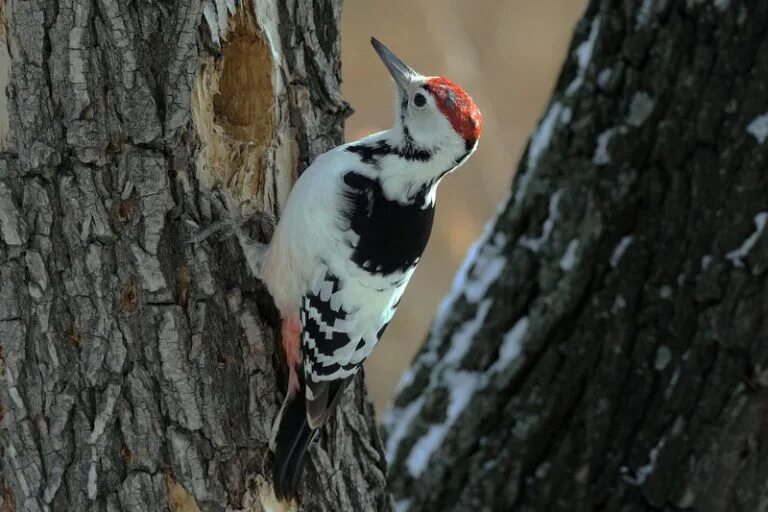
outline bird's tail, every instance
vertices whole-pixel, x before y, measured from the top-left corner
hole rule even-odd
[[[284,502],[296,498],[298,485],[300,481],[306,454],[310,443],[316,434],[316,430],[310,428],[307,419],[305,397],[303,392],[296,392],[287,396],[276,421],[277,428],[274,440],[274,446],[275,456],[273,466],[273,484],[276,497]]]

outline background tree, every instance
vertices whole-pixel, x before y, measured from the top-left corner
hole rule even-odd
[[[652,510],[751,511],[768,509],[768,433],[765,410],[768,405],[768,233],[768,182],[766,176],[768,125],[768,3],[741,1],[592,0],[579,26],[552,100],[520,164],[511,195],[468,258],[435,322],[427,342],[404,379],[387,425],[391,483],[400,511],[454,510],[621,511]]]
[[[12,66],[8,91],[12,148],[0,155],[0,318],[2,423],[2,510],[215,511],[229,509],[258,510],[265,499],[263,474],[271,423],[282,396],[276,387],[274,338],[278,321],[270,299],[249,272],[236,236],[189,245],[188,219],[205,226],[224,213],[210,190],[221,188],[237,213],[278,211],[298,170],[342,138],[342,121],[350,111],[339,95],[339,1],[173,2],[98,0],[9,0],[3,7]],[[305,478],[305,510],[390,510],[390,499],[384,492],[384,460],[361,382],[315,445]]]

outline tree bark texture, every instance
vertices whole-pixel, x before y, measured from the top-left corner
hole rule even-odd
[[[13,149],[0,155],[0,337],[2,372],[2,477],[0,511],[165,511],[270,510],[265,476],[271,425],[282,398],[275,341],[279,320],[267,293],[251,273],[242,252],[250,247],[244,237],[212,238],[198,244],[184,244],[190,236],[187,220],[205,227],[227,213],[216,208],[214,188],[222,189],[234,216],[266,211],[277,215],[295,177],[316,155],[341,141],[343,121],[350,109],[340,98],[340,0],[234,2],[230,0],[176,2],[97,0],[7,0],[4,9],[12,68],[8,92]],[[391,510],[391,498],[385,493],[384,458],[361,378],[313,447],[304,480],[302,510]]]
[[[391,464],[391,484],[400,511],[768,511],[768,185],[768,3],[737,0],[593,0],[577,27],[572,47],[552,99],[522,159],[510,196],[470,256],[434,323],[429,338],[401,384],[395,406],[387,420],[386,452]]]

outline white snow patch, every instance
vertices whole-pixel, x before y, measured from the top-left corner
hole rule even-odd
[[[659,292],[659,296],[663,299],[667,299],[671,297],[673,293],[673,288],[668,285],[664,285],[660,288]]]
[[[446,380],[450,393],[450,402],[446,414],[446,420],[442,423],[432,425],[425,435],[420,438],[413,446],[406,460],[406,465],[410,473],[415,477],[419,477],[423,472],[432,455],[443,442],[445,435],[467,405],[472,397],[483,375],[475,372],[457,371],[450,374]]]
[[[464,295],[470,303],[476,303],[485,296],[487,291],[491,284],[498,280],[506,264],[506,257],[502,255],[498,255],[486,261],[482,267],[476,265],[475,269],[480,271],[479,275],[474,278],[471,282],[467,282],[464,291]]]
[[[647,26],[649,22],[650,22],[653,4],[653,0],[643,0],[643,1],[637,13],[636,18],[636,29],[638,29]]]
[[[708,269],[712,262],[713,258],[711,255],[706,255],[702,257],[701,262],[701,269],[702,271],[706,271]]]
[[[612,126],[598,135],[595,151],[592,160],[593,163],[597,165],[605,165],[610,163],[611,159],[608,150],[608,144],[616,132],[616,128]]]
[[[458,363],[461,361],[471,345],[473,339],[483,324],[492,304],[492,300],[489,297],[479,304],[474,318],[468,321],[457,330],[453,335],[450,342],[450,350],[442,357],[441,366],[453,363]]]
[[[408,428],[413,420],[422,409],[425,399],[422,395],[402,409],[393,410],[391,414],[387,417],[389,436],[386,443],[385,450],[387,460],[391,462],[394,461],[397,451],[398,446],[407,433]]]
[[[581,86],[585,77],[588,65],[591,59],[599,30],[599,23],[600,17],[596,16],[592,21],[590,31],[588,38],[584,41],[576,48],[575,53],[577,58],[578,68],[576,76],[568,86],[565,92],[566,96],[571,96],[576,93]]]
[[[518,185],[514,195],[515,202],[520,202],[525,195],[530,181],[538,167],[540,158],[544,152],[549,146],[556,126],[558,121],[565,123],[569,123],[572,114],[569,108],[565,108],[558,102],[554,102],[549,107],[530,140],[528,149],[525,172],[522,174],[517,182]]]
[[[741,246],[727,253],[726,258],[730,260],[735,267],[743,267],[744,265],[743,260],[748,254],[761,235],[768,220],[768,212],[761,212],[756,215],[754,219],[756,230],[743,242]]]
[[[613,72],[612,68],[605,68],[599,72],[597,78],[597,83],[600,88],[604,90],[608,87]]]
[[[563,108],[560,103],[556,102],[551,105],[536,131],[531,138],[527,160],[527,168],[529,173],[533,170],[537,168],[539,160],[543,152],[547,149],[552,137],[556,122],[561,114]]]
[[[499,262],[493,262],[488,266],[488,261],[497,258],[507,241],[507,236],[503,233],[496,233],[492,241],[490,238],[499,215],[506,209],[506,201],[499,206],[494,219],[487,223],[479,240],[472,245],[456,275],[450,292],[443,300],[438,308],[434,323],[439,326],[443,323],[452,306],[458,298],[470,289],[470,294],[467,298],[468,302],[470,297],[484,296],[487,290],[483,285],[489,286],[498,276],[488,271],[489,266],[492,271],[496,267],[496,272],[500,272]],[[479,272],[479,276],[475,275]]]
[[[754,136],[757,140],[759,144],[763,144],[768,136],[768,113],[755,117],[747,127],[747,132]]]
[[[638,486],[642,485],[653,472],[655,468],[659,453],[663,448],[666,442],[666,436],[663,436],[654,448],[652,448],[649,454],[649,463],[637,469],[634,476],[627,475],[629,469],[625,466],[621,466],[621,472],[624,473],[623,478],[628,484]]]
[[[633,241],[633,236],[629,235],[622,238],[619,242],[614,249],[612,253],[609,261],[612,268],[616,268],[628,247]]]
[[[630,103],[629,110],[626,121],[630,126],[637,127],[641,126],[648,118],[652,113],[655,106],[655,101],[647,92],[638,92],[634,94]]]
[[[420,357],[410,366],[406,370],[402,375],[395,389],[395,395],[399,395],[401,391],[411,385],[416,374],[415,365],[424,359]]]
[[[410,507],[410,505],[412,500],[407,498],[405,499],[399,500],[395,502],[395,511],[398,512],[407,512],[407,511]]]
[[[504,335],[499,351],[499,356],[496,362],[490,368],[491,373],[501,370],[509,365],[515,359],[522,353],[523,339],[528,330],[529,324],[529,316],[524,316],[517,321],[510,331]]]
[[[456,274],[451,290],[441,303],[436,314],[436,323],[442,323],[450,310],[450,306],[463,294],[463,290],[470,270],[477,261],[480,250],[487,242],[487,236],[482,236],[480,240],[476,241],[469,249],[465,258]]]
[[[730,0],[713,0],[713,5],[714,3],[715,8],[721,12],[725,12],[728,8],[730,4]]]
[[[558,217],[558,205],[562,194],[562,190],[558,190],[551,195],[550,197],[548,209],[548,217],[544,222],[542,226],[542,231],[539,237],[533,238],[525,236],[521,237],[519,242],[521,246],[529,249],[534,252],[538,252],[544,244],[548,241],[554,226],[554,224]]]
[[[560,260],[559,263],[560,268],[564,271],[570,271],[574,266],[576,262],[576,252],[581,242],[577,239],[572,239],[569,243],[564,254],[563,255]]]
[[[666,346],[663,345],[657,348],[654,364],[655,371],[663,371],[668,365],[671,360],[671,353],[670,349]]]
[[[438,387],[454,388],[450,383],[453,375],[459,373],[455,368],[459,365],[469,349],[474,338],[484,323],[486,317],[492,305],[492,299],[485,299],[478,306],[474,317],[462,325],[452,336],[449,349],[432,368],[429,384],[424,394]],[[402,439],[407,435],[408,429],[419,411],[423,405],[422,401],[416,400],[408,406],[390,411],[385,420],[388,430],[393,433],[386,445],[386,452],[389,460],[393,460]],[[427,348],[413,364],[411,368],[402,378],[398,388],[402,389],[412,380],[420,365],[427,364],[434,364],[438,357],[434,346],[440,339],[439,329],[433,329],[433,335],[426,343]]]
[[[560,117],[560,122],[564,124],[568,124],[571,121],[572,117],[572,110],[570,107],[566,107],[562,109]]]

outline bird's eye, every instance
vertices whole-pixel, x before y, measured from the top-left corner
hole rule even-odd
[[[426,97],[421,93],[416,93],[413,98],[413,102],[415,106],[420,108],[426,105],[427,101]]]

